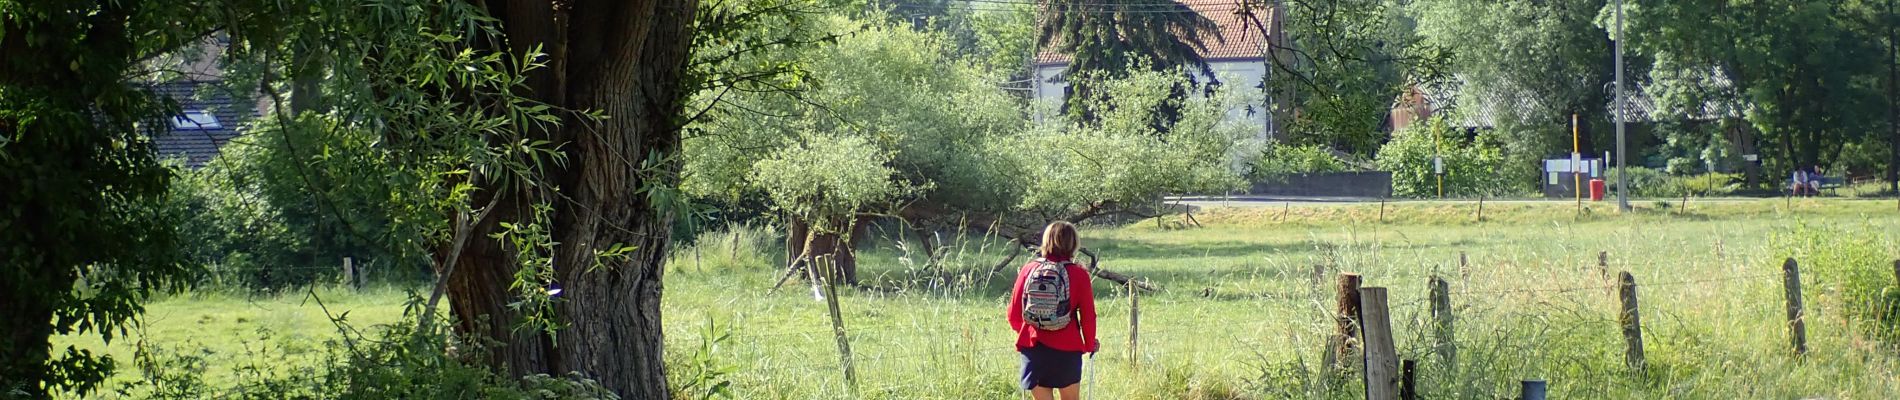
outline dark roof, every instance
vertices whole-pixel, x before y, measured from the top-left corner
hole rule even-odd
[[[1213,21],[1218,28],[1214,35],[1203,37],[1203,43],[1207,47],[1195,49],[1201,58],[1208,61],[1242,59],[1264,59],[1267,39],[1260,29],[1252,23],[1256,18],[1261,26],[1276,27],[1273,8],[1252,9],[1238,0],[1176,0],[1176,2]],[[1054,43],[1039,50],[1034,59],[1036,65],[1067,64],[1072,56],[1057,51],[1060,43]],[[1151,8],[1136,12],[1162,12]]]
[[[219,154],[222,147],[240,134],[240,127],[255,116],[251,106],[239,102],[215,81],[177,81],[152,85],[152,89],[159,97],[167,97],[178,103],[183,114],[204,113],[216,118],[217,126],[198,126],[185,121],[182,125],[174,123],[171,129],[153,137],[160,159],[181,159],[185,167],[195,169],[203,166]]]

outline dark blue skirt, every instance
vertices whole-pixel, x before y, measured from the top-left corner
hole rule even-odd
[[[1041,387],[1058,389],[1077,384],[1081,379],[1083,363],[1081,352],[1072,352],[1053,349],[1037,343],[1035,347],[1019,350],[1022,362],[1022,372],[1021,383],[1023,390],[1029,390],[1035,387]]]

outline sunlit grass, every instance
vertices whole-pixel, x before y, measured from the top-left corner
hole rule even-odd
[[[1487,203],[1484,221],[1477,221],[1475,204],[1388,203],[1382,223],[1378,204],[1211,209],[1195,212],[1198,228],[1176,215],[1119,227],[1085,226],[1083,243],[1103,256],[1102,267],[1149,280],[1165,290],[1142,295],[1139,351],[1129,352],[1129,299],[1119,285],[1097,279],[1103,348],[1088,386],[1097,398],[1184,399],[1253,398],[1356,398],[1361,387],[1354,376],[1330,377],[1321,360],[1332,322],[1334,274],[1359,272],[1368,286],[1387,287],[1400,354],[1420,361],[1420,386],[1426,398],[1510,398],[1521,379],[1547,379],[1554,398],[1889,398],[1900,390],[1895,349],[1865,335],[1836,288],[1842,271],[1890,273],[1891,263],[1861,261],[1895,258],[1900,219],[1889,201],[1779,200],[1690,202],[1688,209],[1638,201],[1639,212],[1621,216],[1603,202],[1578,215],[1572,203]],[[999,240],[974,234],[945,236],[946,254],[933,266],[917,244],[891,241],[877,228],[859,260],[866,283],[899,292],[842,290],[840,298],[859,383],[855,392],[845,384],[826,306],[798,279],[769,294],[784,260],[777,233],[764,226],[740,226],[676,247],[669,261],[663,305],[671,373],[681,380],[710,323],[731,336],[710,353],[711,361],[737,368],[726,379],[739,399],[873,398],[1016,398],[1017,360],[1003,310],[1014,263],[994,275],[989,270],[1012,249]],[[292,366],[319,361],[294,350],[326,345],[338,336],[328,317],[302,291],[277,295],[186,294],[151,303],[143,331],[105,347],[92,340],[58,340],[106,352],[122,362],[120,381],[138,378],[129,365],[136,340],[158,348],[208,348],[206,379],[226,379],[246,365]],[[1641,375],[1624,368],[1616,300],[1601,275],[1628,270],[1640,285],[1648,369]],[[1806,268],[1810,354],[1796,358],[1788,348],[1779,271],[1781,257],[1790,254],[1822,260]],[[406,295],[394,287],[356,292],[323,287],[315,291],[331,309],[362,327],[399,320]],[[1432,352],[1425,284],[1434,273],[1449,281],[1456,316],[1456,361],[1442,360]],[[1826,235],[1873,238],[1857,258],[1810,256]],[[246,350],[266,340],[288,349],[261,355]],[[1608,252],[1609,266],[1599,271],[1597,253]]]

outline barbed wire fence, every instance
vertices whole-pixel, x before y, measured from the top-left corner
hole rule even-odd
[[[1320,337],[1353,336],[1329,339],[1328,348],[1362,346],[1365,335],[1385,335],[1389,344],[1392,332],[1365,332],[1367,326],[1413,329],[1409,351],[1456,345],[1456,339],[1432,329],[1441,312],[1500,319],[1552,320],[1552,316],[1564,316],[1569,323],[1613,325],[1624,332],[1630,369],[1644,369],[1641,331],[1648,325],[1639,320],[1642,308],[1636,303],[1636,288],[1702,287],[1717,289],[1737,283],[1752,285],[1782,283],[1788,294],[1787,304],[1746,308],[1751,314],[1786,309],[1790,343],[1797,353],[1805,352],[1805,333],[1801,328],[1806,314],[1800,302],[1798,265],[1790,258],[1782,271],[1636,283],[1627,271],[1617,273],[1623,280],[1611,279],[1606,265],[1599,265],[1602,284],[1558,285],[1518,288],[1462,288],[1401,301],[1385,304],[1382,294],[1379,314],[1411,322],[1395,326],[1389,323],[1367,324],[1358,320],[1364,311],[1351,316],[1341,315],[1318,299],[1311,299],[1313,307],[1329,318],[1307,324]],[[1016,360],[1015,332],[1008,329],[1001,315],[963,320],[912,314],[910,320],[872,325],[847,324],[841,329],[727,332],[721,336],[762,355],[793,354],[794,360],[769,360],[762,356],[741,372],[769,377],[792,375],[829,382],[842,382],[835,372],[848,363],[864,368],[925,373],[958,361],[973,369],[981,362],[993,367],[998,360]],[[1113,355],[1105,360],[1127,362],[1196,357],[1260,358],[1259,347],[1273,345],[1265,335],[1279,328],[1300,329],[1301,323],[1289,328],[1281,321],[1218,325],[1147,322],[1136,332],[1118,322],[1100,320],[1097,332],[1122,335],[1098,338],[1112,355],[1121,345],[1110,340],[1139,337],[1141,341],[1187,340],[1195,343],[1186,347],[1152,348],[1131,344],[1137,353]],[[1571,303],[1534,302],[1506,306],[1495,300],[1524,295],[1543,296],[1572,293],[1602,293],[1609,297],[1570,298]],[[905,381],[873,385],[827,385],[862,393],[888,393],[921,383]],[[840,336],[855,344],[855,354],[836,358],[826,342]],[[1283,303],[1303,296],[1241,296],[1249,302]],[[1614,297],[1621,307],[1605,310],[1596,302]],[[1373,362],[1370,349],[1350,349]],[[677,335],[683,342],[698,342],[702,337]],[[1435,271],[1430,278],[1441,279],[1440,273],[1459,274],[1455,271]],[[1453,295],[1465,300],[1455,307],[1449,300]],[[1360,373],[1375,374],[1377,369],[1364,368]],[[932,338],[922,343],[910,343],[917,338]],[[1323,289],[1304,294],[1318,297]],[[1393,315],[1387,310],[1401,310],[1404,315]],[[1313,285],[1325,285],[1324,280],[1314,279]],[[1336,326],[1340,331],[1323,332]],[[1139,310],[1133,303],[1128,311]]]

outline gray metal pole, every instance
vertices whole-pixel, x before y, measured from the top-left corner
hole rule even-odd
[[[1623,21],[1623,0],[1616,0],[1616,35],[1614,43],[1615,50],[1615,77],[1616,93],[1615,110],[1612,115],[1615,120],[1616,130],[1616,163],[1618,175],[1617,190],[1617,197],[1619,211],[1629,211],[1630,207],[1627,196],[1628,189],[1625,162],[1628,156],[1625,140],[1625,114],[1623,42],[1624,42]]]

